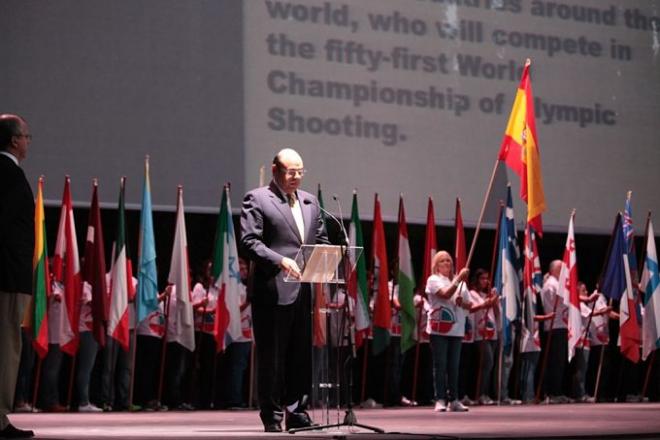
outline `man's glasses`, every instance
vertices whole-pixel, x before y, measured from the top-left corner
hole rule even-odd
[[[288,169],[280,168],[285,175],[292,178],[297,176],[298,174],[301,178],[302,177],[306,174],[307,170],[305,169]]]

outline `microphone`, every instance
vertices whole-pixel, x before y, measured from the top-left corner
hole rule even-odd
[[[335,216],[330,212],[324,208],[323,208],[318,202],[314,204],[324,213],[336,222],[339,226],[341,231],[344,236],[345,246],[349,246],[349,241],[343,223]],[[306,205],[313,204],[313,201],[309,199],[305,199],[302,203]],[[341,208],[340,210],[340,216],[341,214]],[[335,196],[332,197],[335,198]]]
[[[340,202],[338,197],[336,193],[335,192],[332,196],[333,200],[337,203],[339,214],[340,217],[343,218],[342,210]],[[349,247],[350,243],[347,232],[346,233],[345,227],[342,220],[342,222],[339,223],[344,236],[347,247],[348,245]]]

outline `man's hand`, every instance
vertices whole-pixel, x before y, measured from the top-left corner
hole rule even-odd
[[[284,257],[280,263],[281,269],[288,275],[296,279],[300,279],[301,275],[300,269],[295,261],[289,258]]]

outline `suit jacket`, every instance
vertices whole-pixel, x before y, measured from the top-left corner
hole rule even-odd
[[[4,154],[0,154],[0,292],[6,292],[31,294],[33,289],[32,282],[32,261],[34,249],[34,197],[29,184],[22,169]]]
[[[312,194],[298,189],[297,196],[302,210],[305,233],[305,240],[301,239],[295,220],[286,199],[273,181],[269,186],[258,188],[248,192],[244,197],[241,216],[241,249],[244,255],[255,263],[250,298],[254,304],[284,305],[293,303],[299,294],[301,283],[284,283],[284,275],[279,267],[283,257],[294,258],[302,244],[328,243],[327,235],[317,200]]]

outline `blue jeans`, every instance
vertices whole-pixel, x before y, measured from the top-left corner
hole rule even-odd
[[[572,379],[572,397],[579,399],[585,396],[586,393],[585,388],[586,375],[590,350],[586,350],[583,348],[576,348],[574,357],[572,361],[574,364],[574,371]]]
[[[520,381],[521,397],[524,402],[529,402],[534,400],[535,396],[535,373],[540,356],[540,352],[527,352],[521,354],[521,374]]]
[[[227,347],[226,356],[228,371],[226,379],[227,399],[228,406],[233,407],[244,406],[243,391],[244,375],[249,363],[251,342],[233,342]]]
[[[41,373],[41,405],[45,410],[55,405],[60,405],[59,392],[59,379],[63,353],[60,349],[60,344],[49,344],[48,353],[45,359]]]
[[[430,340],[433,362],[434,392],[434,397],[436,401],[446,399],[448,403],[458,398],[458,376],[462,341],[462,337],[435,335],[431,334]]]
[[[128,352],[124,351],[116,340],[108,336],[106,339],[106,345],[103,352],[103,366],[101,380],[101,400],[103,404],[109,405],[118,409],[128,409],[129,401],[129,392],[131,368],[130,351],[130,345]],[[133,342],[132,334],[134,330],[131,330],[129,334],[129,345]]]
[[[78,363],[78,367],[76,375],[76,386],[78,397],[78,405],[83,406],[89,404],[89,388],[91,375],[94,365],[98,349],[98,345],[91,331],[85,331],[80,333],[80,338],[79,349],[77,357]]]
[[[510,375],[513,365],[513,349],[510,349],[508,355],[504,349],[502,355],[502,360],[501,369],[502,367],[500,394],[500,400],[504,400],[509,398],[509,381]],[[497,371],[497,369],[494,370]]]
[[[480,346],[481,366],[481,380],[479,394],[477,397],[481,397],[482,395],[491,396],[491,381],[496,370],[493,368],[495,363],[495,352],[497,345],[497,340],[483,340],[479,342]]]

